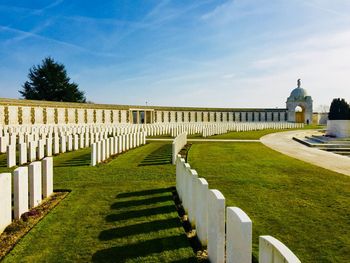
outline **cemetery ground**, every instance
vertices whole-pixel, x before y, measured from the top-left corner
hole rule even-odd
[[[175,167],[170,164],[171,156],[171,144],[164,142],[153,142],[120,155],[106,164],[90,167],[90,148],[59,155],[54,158],[54,189],[71,189],[70,194],[26,235],[4,260],[4,262],[60,262],[64,261],[123,262],[188,262],[195,261],[195,255],[184,232],[172,198],[172,188],[175,184]],[[304,262],[349,262],[350,248],[350,178],[294,159],[272,150],[259,143],[194,142],[189,152],[188,161],[192,168],[197,170],[199,177],[206,178],[211,188],[220,190],[226,198],[226,206],[237,206],[244,210],[253,221],[253,254],[257,259],[258,251],[258,236],[266,234],[272,235],[284,243]],[[0,167],[3,159],[5,155],[0,155]],[[3,173],[5,168],[0,168]]]

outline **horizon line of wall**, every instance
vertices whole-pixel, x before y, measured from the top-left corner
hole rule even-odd
[[[85,124],[104,123],[108,124],[127,123],[139,124],[148,123],[190,122],[271,122],[283,122],[287,121],[287,109],[273,108],[275,109],[243,108],[213,108],[179,107],[139,106],[100,104],[74,103],[44,101],[5,99],[0,99],[0,125],[15,125],[20,124],[24,125],[39,124]]]

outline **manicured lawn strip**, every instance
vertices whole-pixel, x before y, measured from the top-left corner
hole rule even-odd
[[[60,155],[54,158],[55,189],[72,189],[71,193],[26,236],[19,243],[9,255],[5,258],[4,262],[99,262],[188,262],[195,261],[195,256],[184,232],[177,214],[170,189],[175,183],[175,167],[169,164],[138,166],[142,161],[159,150],[164,153],[164,143],[152,143],[130,151],[117,157],[109,163],[93,167],[89,167],[90,149],[85,149]],[[171,145],[168,145],[168,151],[171,151]],[[70,159],[75,164],[70,166]]]
[[[258,256],[258,235],[271,235],[279,239],[285,244],[304,262],[350,262],[350,178],[297,160],[281,154],[270,149],[259,143],[194,143],[191,148],[188,161],[192,168],[197,170],[199,177],[206,178],[211,189],[219,189],[224,195],[228,206],[237,206],[244,210],[253,221],[253,247],[254,255]]]
[[[268,129],[264,130],[251,131],[237,132],[230,132],[225,134],[215,135],[207,137],[207,139],[259,139],[263,136],[272,133],[287,131],[296,130],[302,130],[300,129],[282,129],[278,130],[274,129]],[[302,129],[323,129],[324,127],[325,126],[310,125],[306,126]]]
[[[37,207],[33,208],[28,212],[22,215],[21,219],[13,221],[4,231],[0,236],[0,260],[18,243],[20,239],[28,233],[42,218],[62,201],[70,192],[55,192],[40,205]]]

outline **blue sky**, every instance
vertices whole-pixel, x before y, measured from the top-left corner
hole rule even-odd
[[[85,91],[88,100],[98,103],[126,104],[149,105],[234,107],[285,107],[285,101],[296,84],[297,78],[301,78],[303,86],[313,98],[315,110],[321,105],[329,105],[333,97],[343,97],[350,101],[350,0],[215,0],[185,1],[181,0],[79,1],[58,0],[54,1],[37,0],[25,1],[0,0],[0,97],[19,98],[18,91],[26,80],[29,68],[40,63],[44,57],[49,56],[64,64],[73,82],[79,83],[79,88]]]

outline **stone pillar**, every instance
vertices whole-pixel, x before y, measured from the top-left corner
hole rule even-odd
[[[42,199],[42,179],[41,162],[37,161],[30,164],[29,165],[29,191],[30,195],[29,196],[29,200],[30,208],[32,208],[40,204]]]
[[[237,207],[227,207],[227,218],[226,222],[227,226],[226,243],[226,263],[234,263],[238,262],[243,263],[252,263],[252,221],[244,211]]]
[[[0,195],[0,235],[6,227],[10,224],[11,224],[12,218],[12,210],[11,189],[11,173],[1,173],[0,176],[0,190],[1,188]]]
[[[53,192],[53,158],[51,157],[47,157],[42,160],[42,193],[44,198],[46,198],[50,196]]]
[[[208,227],[209,225],[208,232],[208,257],[211,263],[225,263],[225,199],[221,192],[217,190],[209,190],[208,195],[208,210],[211,210],[208,214]]]
[[[16,169],[15,169],[13,173],[13,181],[14,179],[13,185],[14,193],[13,191],[14,199],[14,218],[16,219],[20,219],[21,215],[26,212],[28,211],[28,167],[20,167]]]

